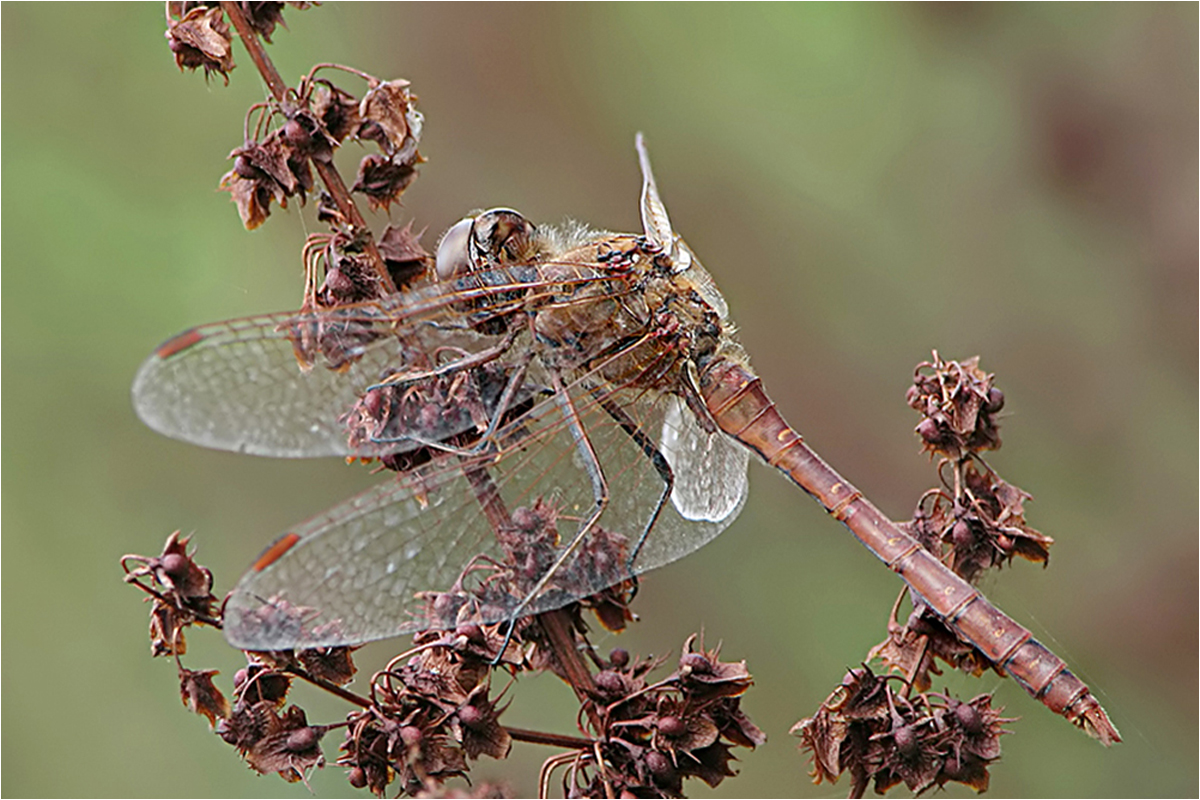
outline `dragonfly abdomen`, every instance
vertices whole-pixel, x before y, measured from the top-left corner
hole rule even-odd
[[[765,392],[760,379],[744,366],[724,358],[708,364],[700,379],[700,390],[706,405],[718,427],[754,451],[821,503],[827,512],[843,523],[869,550],[903,578],[913,592],[918,595],[954,633],[980,651],[991,663],[1013,675],[1032,696],[1108,745],[1121,739],[1088,687],[1068,670],[1064,661],[1034,639],[1029,631],[991,604],[978,590],[947,567],[934,555],[884,515],[853,486],[822,460],[784,419]]]

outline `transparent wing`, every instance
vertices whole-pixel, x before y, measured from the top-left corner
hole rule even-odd
[[[745,496],[745,459],[728,453],[724,440],[709,441],[685,407],[667,393],[631,385],[614,386],[601,379],[602,364],[574,377],[561,392],[535,395],[484,444],[486,451],[442,453],[282,535],[238,584],[225,609],[225,633],[231,643],[242,649],[279,649],[350,644],[469,621],[484,624],[554,609],[679,558],[706,544],[732,522]],[[566,407],[574,409],[601,466],[611,499],[596,522],[528,604],[522,604],[572,542],[596,506],[588,464],[567,422]],[[715,501],[694,500],[706,489],[682,472],[712,464],[730,479]],[[664,432],[674,440],[666,449],[687,501],[672,503],[652,453],[662,453]],[[653,370],[664,355],[648,338],[614,355]],[[535,362],[526,378],[534,385],[551,386],[551,377]],[[696,461],[689,443],[705,456]]]
[[[689,520],[719,522],[739,513],[747,495],[749,451],[718,431],[711,433],[705,431],[693,413],[679,397],[671,396],[667,401],[667,409],[662,428],[661,449],[674,471],[675,479],[671,500],[680,515]]]
[[[275,457],[374,456],[416,449],[421,441],[442,440],[475,427],[502,393],[506,374],[477,374],[480,396],[459,404],[459,411],[415,422],[423,408],[397,409],[388,429],[355,432],[352,413],[371,387],[396,374],[425,375],[440,367],[445,373],[439,389],[449,393],[456,361],[466,363],[506,344],[504,336],[482,322],[514,311],[521,297],[540,289],[529,271],[501,270],[471,277],[472,287],[453,280],[375,302],[321,312],[265,315],[206,325],[188,330],[161,345],[140,367],[131,390],[135,409],[146,425],[165,435],[210,448]],[[587,280],[605,280],[603,275],[590,275]]]

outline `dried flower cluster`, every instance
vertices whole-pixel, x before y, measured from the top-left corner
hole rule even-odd
[[[348,139],[362,143],[374,143],[382,153],[367,155],[361,160],[357,179],[351,190],[363,194],[373,207],[388,208],[413,181],[420,158],[417,148],[423,122],[406,80],[383,81],[359,72],[370,87],[361,99],[315,75],[320,66],[302,80],[297,91],[290,92],[283,102],[253,109],[261,112],[252,136],[247,123],[246,142],[230,154],[235,166],[221,179],[221,188],[230,192],[247,230],[260,226],[269,214],[272,200],[284,208],[292,196],[303,201],[314,185],[310,163],[330,164],[334,150]],[[321,204],[322,216],[339,216],[328,203]],[[263,133],[277,119],[278,126]]]
[[[404,794],[443,793],[448,779],[467,776],[471,762],[484,755],[503,760],[517,738],[567,749],[546,762],[541,779],[545,790],[553,772],[563,768],[562,785],[571,796],[604,797],[628,793],[649,797],[681,797],[683,779],[696,776],[713,787],[734,774],[732,747],[757,747],[766,737],[740,709],[740,697],[753,682],[744,662],[721,662],[718,650],[695,649],[695,635],[686,641],[676,671],[654,682],[650,676],[664,659],[637,659],[619,648],[602,660],[589,642],[581,611],[590,604],[603,621],[627,620],[628,611],[614,590],[547,615],[488,626],[464,623],[451,630],[430,630],[414,638],[413,647],[373,676],[368,698],[344,689],[356,672],[349,647],[246,654],[249,663],[234,675],[232,705],[213,682],[216,670],[196,671],[182,666],[183,629],[193,624],[222,625],[219,612],[213,614],[212,575],[186,552],[186,542],[173,533],[159,557],[127,556],[128,580],[152,598],[151,631],[154,655],[176,657],[184,706],[201,715],[259,773],[275,772],[289,782],[306,780],[312,770],[326,765],[320,741],[333,728],[346,728],[337,763],[347,769],[348,782],[382,797],[390,785]],[[571,683],[581,700],[580,737],[512,731],[501,724],[504,690],[492,689],[497,670],[510,676],[550,669]],[[331,692],[357,706],[343,722],[313,726],[300,706],[286,704],[296,677]],[[578,657],[587,654],[591,668]]]
[[[982,792],[988,788],[988,764],[999,757],[1002,724],[1009,721],[991,707],[991,695],[981,695],[965,703],[937,693],[920,693],[910,700],[894,691],[888,681],[864,667],[850,671],[813,717],[801,721],[792,729],[812,755],[815,781],[835,781],[844,770],[851,774],[851,797],[861,797],[870,783],[879,794],[902,782],[915,794],[954,780]]]
[[[744,662],[731,663],[719,661],[719,649],[694,651],[696,636],[691,636],[685,644],[676,670],[665,678],[651,683],[649,674],[660,662],[653,659],[633,659],[623,650],[614,650],[595,677],[599,707],[597,739],[602,743],[593,754],[581,750],[575,758],[559,760],[564,769],[563,789],[566,796],[604,797],[621,796],[654,797],[681,797],[683,778],[698,777],[713,788],[735,772],[730,768],[733,746],[753,748],[766,742],[766,735],[740,710],[740,697],[752,683]],[[604,768],[595,767],[597,754],[604,759]]]
[[[265,55],[257,36],[268,41],[277,24],[282,24],[282,3],[214,3],[168,2],[166,37],[179,67],[220,74],[226,81],[233,66],[232,39],[236,28],[272,91],[272,99],[252,107],[247,116],[242,145],[232,150],[233,168],[221,178],[220,188],[230,193],[246,229],[256,229],[268,218],[273,201],[284,208],[293,197],[303,204],[315,190],[314,169],[326,184],[318,199],[318,219],[331,225],[335,233],[313,235],[322,246],[305,248],[310,281],[305,293],[305,308],[334,306],[382,297],[426,270],[428,257],[409,227],[386,229],[376,246],[351,198],[351,192],[365,198],[372,209],[389,209],[413,181],[422,158],[417,150],[424,122],[407,79],[383,80],[342,65],[324,64],[314,67],[293,89],[285,86]],[[356,179],[348,191],[333,166],[334,151],[350,140],[376,149],[360,160]],[[368,89],[359,97],[318,75],[332,69],[352,74],[366,82]],[[324,286],[315,287],[315,265],[323,260],[326,273]],[[309,3],[290,3],[297,8],[308,8]]]

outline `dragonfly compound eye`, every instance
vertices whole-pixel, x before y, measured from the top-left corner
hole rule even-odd
[[[454,224],[442,237],[438,245],[435,264],[436,274],[439,280],[446,280],[469,271],[471,262],[468,250],[468,242],[474,222],[473,218],[467,217]]]
[[[500,266],[529,263],[538,253],[537,228],[514,209],[496,208],[484,212],[475,219],[470,242],[470,253],[472,261],[477,265]]]

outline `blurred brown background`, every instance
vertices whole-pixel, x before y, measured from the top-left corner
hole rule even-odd
[[[422,174],[392,219],[429,228],[426,243],[469,209],[505,204],[551,223],[570,216],[616,230],[636,229],[639,182],[632,136],[645,131],[671,218],[720,283],[765,385],[814,446],[896,518],[936,479],[910,430],[917,421],[902,399],[913,367],[936,347],[948,358],[979,354],[1008,396],[1003,448],[990,463],[1036,497],[1029,522],[1057,539],[1049,570],[1018,563],[983,588],[1090,681],[1127,740],[1109,752],[996,676],[945,681],[967,696],[991,689],[1017,722],[992,777],[992,795],[1195,795],[1197,780],[1197,5],[331,6],[287,14],[271,53],[290,82],[317,61],[341,61],[382,76],[410,78],[427,117]],[[172,664],[149,659],[139,594],[120,585],[119,555],[155,552],[173,528],[191,532],[223,592],[274,534],[371,483],[369,475],[336,462],[274,462],[193,448],[154,435],[133,417],[128,388],[139,361],[167,336],[196,323],[295,306],[300,294],[299,250],[312,210],[276,213],[261,232],[245,233],[217,181],[240,138],[243,112],[266,93],[241,49],[230,86],[177,72],[165,44],[161,9],[148,5],[3,6],[4,410],[9,422],[3,448],[4,795],[309,795],[303,786],[255,776],[179,702]],[[601,644],[661,654],[700,628],[757,677],[743,705],[770,737],[718,791],[691,784],[693,796],[844,795],[847,785],[811,787],[787,727],[810,712],[880,637],[899,582],[797,490],[755,465],[751,498],[740,520],[712,545],[646,579],[634,630]],[[547,676],[518,685],[509,723],[570,733],[574,714],[566,687]],[[501,778],[527,796],[547,750],[518,745],[510,761],[477,764],[474,779]],[[188,664],[233,673],[240,658],[213,634],[192,636]],[[327,769],[312,781],[319,797],[352,793],[340,770]],[[301,698],[316,719],[339,719],[343,706]],[[362,654],[367,673],[400,645],[390,642]]]

